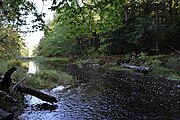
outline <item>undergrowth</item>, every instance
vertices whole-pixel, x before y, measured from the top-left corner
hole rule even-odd
[[[59,85],[65,85],[72,84],[75,80],[75,78],[72,78],[74,77],[64,72],[58,72],[55,70],[44,70],[42,71],[41,72],[34,75],[26,82],[26,86],[27,85],[31,87],[40,89],[47,88],[51,89],[52,88]]]

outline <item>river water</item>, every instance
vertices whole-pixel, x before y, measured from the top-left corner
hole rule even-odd
[[[58,102],[54,104],[47,103],[31,96],[25,96],[25,102],[27,106],[24,110],[22,116],[21,116],[23,120],[83,120],[87,119],[100,120],[138,120],[142,120],[146,119],[151,120],[159,119],[160,120],[165,119],[169,119],[176,120],[180,119],[180,81],[172,81],[152,76],[144,76],[140,74],[132,73],[125,71],[107,71],[96,68],[97,69],[87,68],[80,68],[75,65],[68,65],[60,69],[76,77],[79,81],[72,87],[68,87],[60,86],[51,90],[41,90],[49,94],[55,96],[58,100]],[[58,69],[61,68],[56,65],[49,65],[54,69],[60,70]]]

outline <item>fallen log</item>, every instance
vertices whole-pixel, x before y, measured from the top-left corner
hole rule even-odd
[[[1,109],[0,110],[0,120],[13,120],[13,114],[5,111]]]
[[[138,72],[143,72],[141,73],[147,74],[151,71],[153,70],[152,67],[136,66],[134,65],[125,64],[121,64],[123,67],[136,70]]]
[[[5,100],[6,101],[7,101],[13,104],[18,102],[17,101],[17,100],[10,96],[6,93],[0,90],[0,96],[2,96]]]
[[[34,96],[42,100],[52,103],[57,102],[57,99],[54,97],[46,94],[40,91],[36,90],[32,88],[27,87],[19,85],[20,83],[26,79],[27,78],[24,78],[18,82],[13,88],[11,92],[15,90],[16,89],[20,92]],[[13,103],[17,102],[14,98],[8,95],[7,92],[9,92],[9,87],[10,87],[12,83],[11,76],[13,73],[13,72],[17,70],[17,68],[13,67],[9,69],[5,74],[3,79],[2,80],[1,82],[0,80],[0,95],[3,96],[4,96],[4,98],[12,103]]]
[[[167,46],[169,47],[180,55],[180,51],[169,45]]]
[[[18,91],[20,92],[34,96],[44,101],[46,101],[52,103],[57,102],[57,99],[54,97],[46,94],[42,92],[35,89],[23,86],[18,85],[17,88]]]

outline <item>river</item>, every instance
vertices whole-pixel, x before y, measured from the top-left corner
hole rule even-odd
[[[75,65],[59,66],[55,65],[49,65],[53,69],[62,70],[76,77],[79,81],[72,87],[68,87],[60,86],[51,90],[41,90],[58,98],[58,102],[54,104],[47,103],[31,96],[26,96],[25,99],[26,108],[25,108],[21,117],[24,120],[83,120],[87,119],[100,120],[142,120],[146,119],[151,120],[155,120],[169,119],[176,120],[180,119],[180,81],[175,81],[167,80],[153,76],[145,76],[140,74],[132,73],[125,71],[107,71],[96,68],[97,69],[87,68],[80,68]],[[36,72],[40,70],[39,66],[35,65]]]

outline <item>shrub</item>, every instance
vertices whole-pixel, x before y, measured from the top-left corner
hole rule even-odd
[[[150,59],[146,61],[145,64],[147,66],[157,67],[161,66],[162,63],[163,62],[157,59],[152,59],[148,58]]]
[[[138,59],[137,61],[140,66],[141,64],[141,66],[145,64],[145,63],[148,59],[148,57],[147,53],[142,52],[137,55]]]
[[[52,62],[57,62],[63,64],[70,62],[69,61],[69,59],[67,58],[53,57],[52,58],[48,58],[47,61]]]
[[[64,72],[61,72],[60,75],[60,80],[59,80],[61,84],[66,85],[73,83],[75,80],[75,78],[72,78],[74,77]]]
[[[27,80],[26,84],[28,84],[28,86],[35,88],[43,88],[45,84],[45,81],[39,77],[34,77],[30,78],[29,80]]]
[[[12,60],[7,61],[7,67],[9,68],[14,66],[19,67],[22,65],[22,62],[19,60],[12,59]]]
[[[58,82],[58,80],[60,76],[60,74],[55,70],[45,70],[41,72],[38,74],[39,77],[43,79],[52,81],[53,82]]]
[[[3,75],[4,73],[7,69],[7,63],[4,61],[0,61],[0,65],[1,63],[0,68],[0,75]]]
[[[39,56],[41,57],[37,57],[33,59],[40,61],[53,62],[57,62],[61,64],[69,63],[69,59],[64,57],[65,58],[61,57],[47,57]]]

